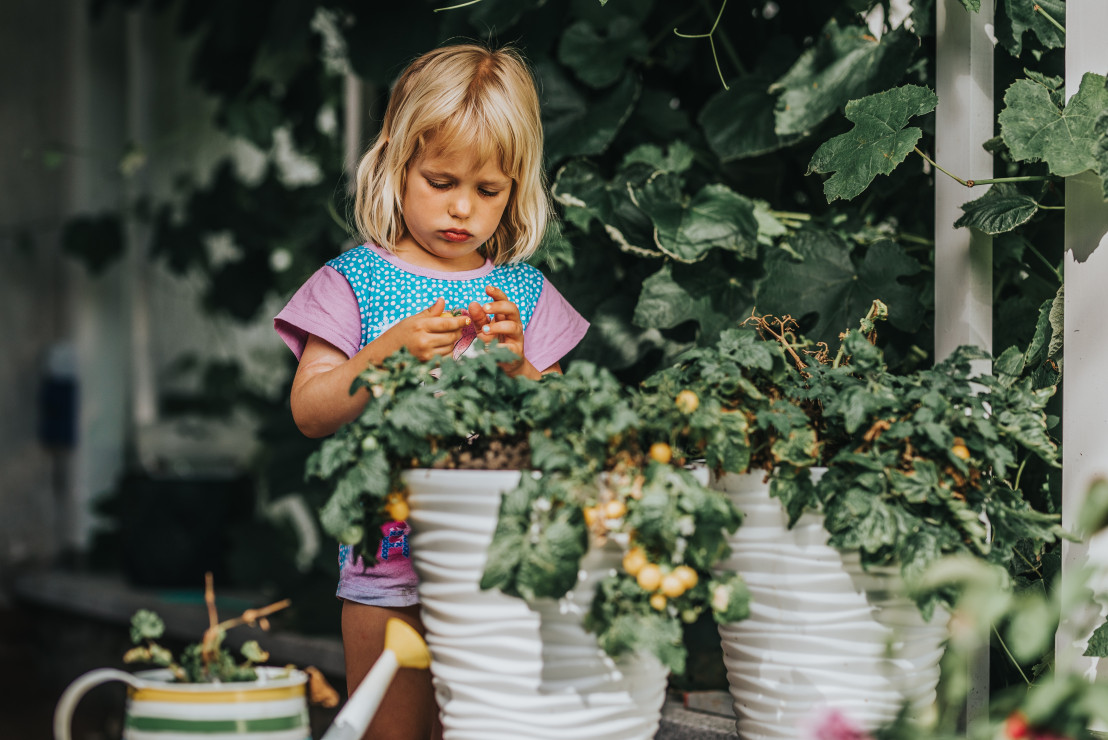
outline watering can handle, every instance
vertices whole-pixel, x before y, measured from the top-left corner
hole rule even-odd
[[[65,690],[59,700],[54,713],[54,740],[71,740],[70,726],[74,709],[82,697],[91,689],[97,685],[111,681],[121,681],[137,689],[141,687],[140,683],[133,675],[119,670],[107,668],[100,668],[86,673],[74,680]]]

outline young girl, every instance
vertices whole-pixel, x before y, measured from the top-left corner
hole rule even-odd
[[[367,399],[364,389],[354,396],[348,392],[356,375],[403,347],[422,360],[463,351],[476,333],[485,343],[495,339],[518,356],[501,367],[506,373],[534,378],[560,370],[558,362],[584,335],[589,325],[536,269],[521,262],[536,251],[547,223],[549,206],[542,175],[542,133],[537,93],[528,68],[515,50],[459,45],[436,49],[414,60],[394,86],[379,134],[357,170],[356,221],[366,243],[330,261],[305,283],[275,319],[275,328],[300,360],[290,396],[294,421],[310,438],[328,435],[359,415]],[[337,595],[343,599],[342,628],[348,687],[352,692],[382,652],[384,624],[391,617],[399,617],[421,630],[415,576],[409,560],[408,524],[394,521],[384,527],[377,565],[366,563],[342,546]],[[441,733],[428,672],[401,669],[365,738],[426,740]],[[468,316],[448,312],[467,308]]]

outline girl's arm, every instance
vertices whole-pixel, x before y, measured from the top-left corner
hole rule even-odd
[[[397,323],[350,358],[334,346],[314,335],[310,335],[302,352],[290,395],[290,402],[294,421],[302,433],[311,438],[327,436],[359,415],[368,399],[366,388],[350,395],[351,385],[361,372],[371,365],[380,365],[387,357],[405,346],[418,360],[425,361],[434,356],[450,354],[455,344],[461,337],[461,330],[470,320],[466,317],[442,316],[445,303],[441,297],[429,308]]]

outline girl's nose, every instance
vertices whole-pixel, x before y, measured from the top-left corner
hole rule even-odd
[[[460,218],[464,218],[470,216],[471,204],[469,197],[463,194],[459,194],[452,202],[450,211],[452,216]]]

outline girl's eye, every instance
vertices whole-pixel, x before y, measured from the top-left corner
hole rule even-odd
[[[449,188],[451,184],[447,183],[439,182],[428,179],[427,181],[430,186],[435,189],[443,190]]]
[[[494,197],[499,194],[500,191],[483,189],[479,189],[480,194],[486,197]]]

